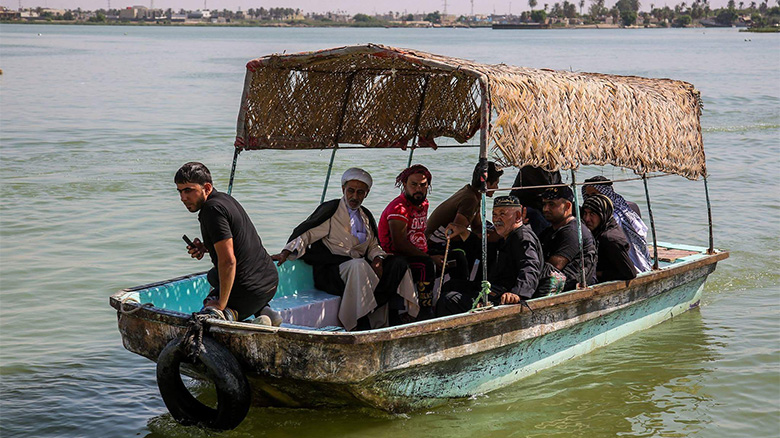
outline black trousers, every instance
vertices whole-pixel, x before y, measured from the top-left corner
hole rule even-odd
[[[377,303],[377,308],[389,302],[397,292],[398,287],[405,274],[408,267],[407,261],[402,257],[390,255],[385,258],[382,267],[382,276],[374,292],[374,296]]]
[[[350,260],[348,256],[334,255],[323,246],[312,245],[310,250],[304,257],[304,261],[313,266],[314,285],[318,289],[334,295],[343,296],[345,285],[340,274],[340,264]],[[382,276],[374,292],[374,295],[378,308],[387,303],[397,292],[398,287],[408,267],[407,262],[402,257],[390,255],[382,261]]]
[[[260,290],[256,291],[247,290],[234,283],[228,300],[227,307],[236,311],[238,315],[238,320],[241,321],[251,316],[257,315],[270,301],[274,296],[277,288],[277,284],[265,291]],[[212,288],[205,301],[211,298],[219,298],[220,291],[219,286],[218,269],[215,267],[207,272],[207,279]]]
[[[410,271],[417,290],[420,312],[417,319],[422,320],[433,317],[433,305],[432,301],[433,295],[433,289],[436,273],[435,265],[430,256],[403,256],[407,264]]]

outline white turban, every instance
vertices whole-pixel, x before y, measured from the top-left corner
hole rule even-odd
[[[365,183],[368,187],[369,191],[372,185],[372,178],[369,173],[362,169],[358,168],[351,168],[346,170],[342,176],[341,181],[341,185],[344,186],[348,181],[356,180]]]

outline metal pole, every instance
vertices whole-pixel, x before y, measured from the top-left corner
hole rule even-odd
[[[711,205],[710,200],[707,181],[707,177],[705,176],[703,177],[704,183],[706,200],[708,217],[709,231],[709,243],[708,254],[714,254],[713,224],[712,219]]]
[[[491,111],[490,106],[489,89],[486,79],[484,82],[480,81],[482,98],[480,141],[480,163],[484,163],[483,183],[485,187],[480,187],[481,195],[482,233],[482,266],[483,274],[482,276],[483,282],[487,282],[488,271],[487,260],[487,213],[486,209],[487,199],[486,194],[487,172],[487,164],[488,152],[487,145],[490,127],[489,117]],[[484,300],[484,305],[487,306],[489,301],[486,294]]]
[[[643,174],[643,180],[645,191],[648,210],[650,221],[651,228],[653,241],[654,257],[653,269],[656,270],[659,268],[658,253],[656,233],[653,214],[651,206],[649,193],[647,179]]]
[[[580,264],[580,271],[579,286],[583,288],[587,287],[587,280],[585,276],[584,251],[581,216],[579,208],[578,197],[576,189],[576,179],[575,170],[572,168],[571,173],[572,180],[571,185],[574,201],[573,206],[577,223],[577,228],[580,258],[579,262]]]
[[[336,152],[338,148],[334,148],[331,155],[329,164],[324,185],[321,197],[321,202],[320,200],[321,205],[324,202],[331,174],[335,156]]]
[[[240,148],[235,148],[234,151],[234,155],[231,170],[227,192],[228,196],[229,195],[231,194],[234,181],[234,179],[237,163],[238,156],[240,152]]]
[[[420,100],[415,118],[414,131],[414,135],[408,161],[407,168],[411,166],[413,158],[414,151],[419,142],[419,125],[423,108],[424,108],[424,103],[426,96],[429,83],[429,77],[425,76],[423,83],[423,87],[421,93]]]

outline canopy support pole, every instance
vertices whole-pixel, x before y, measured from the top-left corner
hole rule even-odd
[[[490,127],[489,116],[491,112],[489,94],[489,90],[487,80],[480,81],[480,85],[482,97],[481,119],[480,140],[480,150],[479,163],[484,165],[483,170],[482,183],[480,184],[481,200],[482,228],[482,279],[485,284],[488,280],[487,251],[487,241],[488,237],[487,222],[487,198],[486,193],[487,187],[488,167],[487,163],[488,157],[488,150],[487,145]],[[489,302],[487,294],[484,295],[484,305],[488,306]]]
[[[334,148],[331,155],[330,159],[323,189],[320,203],[322,204],[324,202],[328,187],[333,165],[336,152],[338,148]]]
[[[408,161],[407,168],[411,167],[413,158],[414,151],[418,144],[419,128],[420,121],[429,83],[429,77],[425,75],[423,83],[423,87],[421,93],[420,101],[417,112],[415,116],[414,135]]]
[[[229,195],[231,194],[234,181],[234,178],[237,165],[237,160],[240,152],[240,148],[235,148],[234,151],[234,155],[231,170],[228,187],[227,190],[227,194]]]
[[[651,206],[646,174],[643,174],[643,180],[650,222],[653,240],[654,260],[653,266],[653,270],[659,269],[658,251],[656,233],[653,214]]]
[[[358,72],[354,72],[348,77],[347,87],[342,105],[339,121],[334,143],[335,143],[331,156],[321,197],[321,204],[324,202],[331,174],[336,151],[338,149],[343,128],[344,119],[346,114],[355,76]]]
[[[579,262],[580,266],[580,277],[578,283],[578,288],[583,288],[587,287],[587,280],[585,276],[584,261],[584,249],[582,231],[582,224],[577,192],[576,187],[576,177],[575,170],[571,169],[571,175],[572,179],[571,183],[571,187],[574,199],[573,206],[577,223],[577,227],[578,239],[580,258]]]
[[[708,188],[707,178],[705,175],[703,178],[704,182],[706,202],[707,206],[708,219],[709,231],[709,243],[708,254],[714,254],[713,224],[712,219],[712,215],[711,206]]]

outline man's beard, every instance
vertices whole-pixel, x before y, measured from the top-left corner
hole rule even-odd
[[[423,193],[419,193],[415,195],[411,195],[405,192],[405,196],[408,201],[414,205],[418,206],[420,205],[425,201],[426,197]]]

